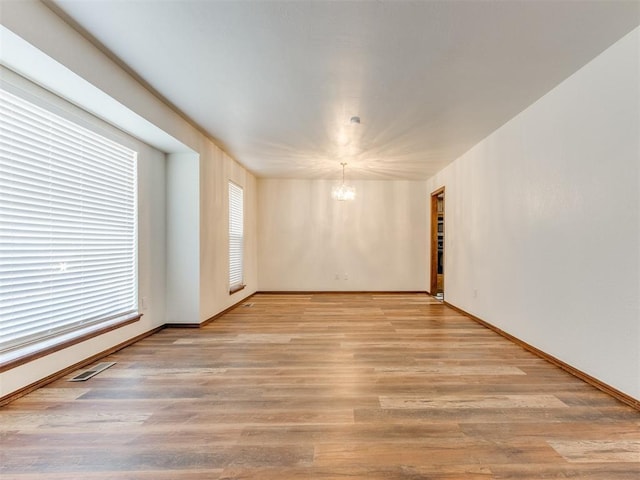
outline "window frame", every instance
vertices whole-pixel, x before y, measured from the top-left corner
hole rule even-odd
[[[245,288],[244,277],[244,192],[244,188],[229,179],[228,184],[228,215],[229,219],[228,224],[228,269],[229,295],[233,294]],[[234,211],[234,207],[239,205],[240,211]],[[236,236],[239,227],[239,240]],[[239,273],[236,267],[239,263]],[[236,235],[234,238],[234,231],[236,231]],[[233,255],[238,253],[239,257]]]
[[[130,222],[132,226],[131,280],[127,285],[133,286],[132,299],[126,311],[107,315],[102,318],[97,317],[92,322],[78,321],[74,326],[52,335],[44,335],[40,338],[35,338],[23,343],[9,346],[0,353],[0,372],[2,372],[57,351],[61,350],[107,332],[138,321],[142,315],[139,311],[138,298],[139,279],[138,236],[138,195],[138,165],[137,158],[133,158],[132,202]],[[9,94],[37,109],[44,110],[47,114],[60,120],[62,124],[70,123],[76,128],[86,131],[91,136],[117,145],[122,148],[133,151],[137,155],[136,149],[106,132],[106,129],[73,114],[64,105],[64,101],[46,91],[42,91],[42,96],[17,86],[11,82],[1,81],[0,88]],[[47,96],[51,96],[54,101],[48,100]],[[72,111],[77,107],[70,106]],[[58,105],[61,101],[63,106]]]

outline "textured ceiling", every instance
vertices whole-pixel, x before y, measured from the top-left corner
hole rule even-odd
[[[427,179],[640,24],[640,3],[636,1],[381,1],[350,2],[322,1],[279,2],[271,1],[100,1],[57,0],[49,5],[118,60],[253,172],[262,177],[337,178],[340,174],[340,162],[347,162],[348,178],[378,178]],[[360,126],[348,122],[353,115],[361,116]]]

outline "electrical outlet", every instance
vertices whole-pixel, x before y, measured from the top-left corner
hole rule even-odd
[[[476,289],[474,289],[473,292],[473,298],[477,298],[478,294],[478,290]]]
[[[344,273],[343,278],[345,279],[343,280],[348,280],[349,278],[349,277],[348,273]]]
[[[339,280],[340,278],[340,276],[337,272],[335,275],[335,280]]]
[[[143,311],[148,309],[149,307],[149,302],[148,297],[144,296],[142,296],[140,302],[140,309],[143,310]]]

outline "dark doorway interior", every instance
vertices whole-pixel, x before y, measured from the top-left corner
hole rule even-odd
[[[444,252],[445,218],[445,194],[444,187],[433,192],[431,196],[431,288],[430,293],[437,298],[444,299],[444,260],[445,256]]]

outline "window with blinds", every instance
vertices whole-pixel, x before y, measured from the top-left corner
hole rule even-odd
[[[243,288],[243,246],[244,242],[243,225],[243,188],[229,181],[229,273],[230,293],[233,293]]]
[[[45,340],[54,339],[78,330],[135,314],[137,310],[137,231],[136,152],[75,124],[0,88],[0,354]]]

